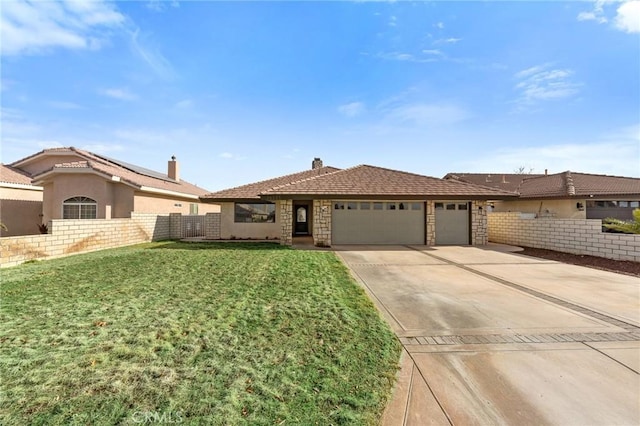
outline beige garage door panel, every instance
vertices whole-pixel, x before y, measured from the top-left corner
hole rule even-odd
[[[361,202],[344,202],[345,209],[335,209],[335,201],[332,218],[332,244],[425,244],[425,226],[424,205],[420,203],[420,209],[416,210],[412,203],[403,203],[404,209],[400,210],[400,202],[395,203],[396,209],[390,210],[387,202],[383,203],[383,210],[373,210],[373,203],[368,203],[370,208],[366,210],[361,209]],[[351,209],[346,208],[351,205]]]
[[[436,245],[467,245],[470,243],[469,238],[469,203],[458,201],[444,201],[435,203]]]

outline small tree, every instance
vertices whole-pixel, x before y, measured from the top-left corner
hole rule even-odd
[[[532,174],[532,173],[534,170],[534,168],[530,167],[527,168],[526,166],[519,166],[518,168],[514,170],[514,173],[517,174]]]
[[[634,219],[631,221],[625,221],[613,218],[605,218],[603,221],[603,227],[616,231],[625,233],[634,234],[640,234],[640,209],[634,209],[633,214]]]

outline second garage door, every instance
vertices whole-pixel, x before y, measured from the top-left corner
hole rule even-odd
[[[435,202],[435,215],[436,245],[465,245],[469,244],[469,202],[458,202],[452,201],[450,202]]]
[[[334,201],[332,219],[332,244],[411,244],[420,245],[425,244],[425,218],[424,203],[420,202],[392,201],[383,202],[341,201]]]

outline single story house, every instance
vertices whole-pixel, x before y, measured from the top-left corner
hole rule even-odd
[[[623,220],[633,220],[632,211],[640,206],[640,178],[635,178],[582,173],[567,171],[561,173],[540,175],[522,174],[493,174],[449,173],[443,179],[494,187],[517,193],[519,198],[506,200],[497,200],[491,203],[492,211],[500,212],[514,211],[533,214],[539,217],[546,216],[560,218],[583,219],[602,219],[608,217],[613,217]]]
[[[210,212],[219,212],[219,206],[200,202],[199,196],[204,195],[209,191],[180,179],[178,163],[174,156],[168,163],[167,173],[165,174],[73,147],[46,149],[8,165],[11,169],[18,170],[25,176],[29,176],[32,184],[42,188],[42,224],[52,219],[96,219],[129,218],[132,212],[162,214],[172,213],[191,214],[202,214]],[[19,210],[11,215],[22,215]]]
[[[4,164],[0,164],[0,220],[6,227],[7,230],[0,228],[0,236],[13,236],[35,234],[39,233],[38,225],[41,224],[42,219],[43,193],[43,188],[32,184],[30,176],[21,170]]]
[[[315,246],[328,246],[335,244],[448,244],[479,245],[487,243],[486,200],[507,199],[518,197],[515,193],[462,182],[452,181],[368,165],[361,165],[343,170],[323,165],[320,159],[316,157],[310,170],[220,191],[202,196],[202,202],[221,204],[221,239],[246,238],[278,238],[282,244],[292,244],[294,236],[312,236]]]

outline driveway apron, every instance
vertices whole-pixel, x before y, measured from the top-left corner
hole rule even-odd
[[[504,252],[502,245],[485,247],[367,246],[339,246],[334,249],[378,307],[404,346],[400,370],[393,398],[384,415],[383,425],[557,424],[562,425],[640,425],[640,282],[638,278]]]

